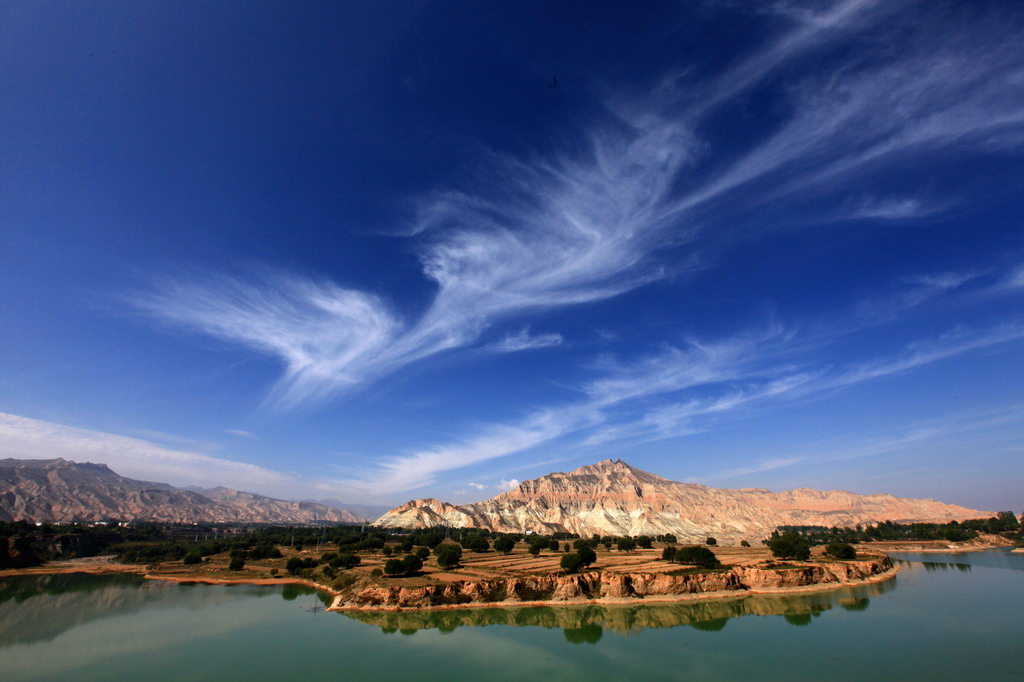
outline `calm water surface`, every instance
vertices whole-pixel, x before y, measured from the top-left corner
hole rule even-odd
[[[529,679],[568,680],[645,679],[698,680],[1024,680],[1024,555],[999,550],[968,554],[894,554],[902,571],[893,581],[805,596],[761,597],[664,606],[473,609],[440,612],[335,614],[322,611],[328,597],[294,586],[273,587],[184,585],[120,576],[64,575],[0,579],[0,675],[5,680],[219,680],[392,680]]]

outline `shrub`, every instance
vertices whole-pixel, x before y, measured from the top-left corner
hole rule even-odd
[[[511,536],[503,536],[496,539],[493,544],[495,550],[507,555],[512,552],[516,543],[515,538]]]
[[[458,545],[450,543],[446,543],[438,546],[434,551],[435,556],[440,567],[445,568],[452,568],[458,565],[461,559],[462,552],[462,548]]]
[[[576,553],[568,553],[563,555],[560,562],[561,568],[567,573],[573,573],[578,572],[583,565],[580,555]]]
[[[317,560],[310,557],[309,558],[291,557],[286,563],[286,570],[293,575],[298,574],[304,569],[310,569],[316,567],[318,564]]]
[[[476,533],[471,533],[464,538],[461,543],[464,548],[477,553],[486,552],[489,548],[489,543],[484,537]]]
[[[745,539],[740,541],[740,546],[749,548],[751,546],[749,542]]]
[[[708,537],[706,540],[706,545],[711,546],[716,546],[717,542],[716,538],[712,537]]]
[[[244,558],[240,557],[235,557],[230,560],[229,566],[229,570],[234,571],[239,571],[243,570],[245,563]]]
[[[712,569],[721,567],[721,563],[717,558],[712,551],[703,546],[686,546],[675,549],[674,557],[674,561],[685,564],[695,565],[704,568]]]
[[[671,561],[675,561],[676,547],[670,545],[665,547],[662,552],[662,560]]]
[[[280,550],[274,545],[268,543],[258,545],[249,550],[249,558],[255,559],[274,558],[279,558],[282,556]]]
[[[333,568],[338,569],[338,568],[349,569],[360,564],[361,560],[359,556],[348,553],[340,554],[329,561],[329,565]]]
[[[406,555],[401,561],[403,569],[406,575],[411,575],[421,570],[423,566],[423,561],[415,555]]]
[[[779,558],[786,559],[805,560],[810,557],[810,547],[808,541],[799,534],[791,533],[773,536],[767,543],[773,555]]]
[[[190,552],[184,556],[182,560],[184,565],[195,565],[200,563],[202,559],[198,553],[194,552]]]
[[[616,539],[616,546],[619,551],[629,552],[636,548],[636,542],[632,538],[628,537],[621,537]]]
[[[834,542],[827,545],[825,552],[828,555],[834,558],[842,560],[851,560],[856,558],[856,552],[853,546],[849,544],[840,542]]]

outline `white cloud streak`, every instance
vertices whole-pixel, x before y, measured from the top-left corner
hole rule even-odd
[[[994,21],[961,27],[950,36],[915,35],[901,52],[871,55],[789,88],[791,115],[776,130],[706,182],[678,187],[682,171],[699,174],[706,142],[694,136],[697,122],[794,61],[838,40],[858,40],[861,33],[908,25],[893,4],[867,0],[845,0],[816,11],[784,3],[771,10],[794,21],[793,28],[728,71],[691,89],[700,96],[687,104],[661,89],[647,99],[616,106],[616,118],[587,130],[585,150],[526,160],[495,155],[491,175],[474,191],[443,191],[422,201],[412,232],[417,236],[424,275],[437,286],[434,298],[416,321],[401,319],[380,296],[326,282],[271,271],[247,278],[218,277],[159,281],[151,292],[134,297],[135,306],[158,319],[250,348],[282,361],[286,369],[272,398],[283,407],[321,399],[442,352],[474,345],[488,327],[535,311],[607,299],[663,276],[652,257],[659,249],[695,240],[699,235],[688,223],[687,214],[754,182],[773,185],[734,201],[740,206],[807,189],[898,153],[916,149],[935,150],[969,141],[1014,140],[1024,122],[1024,50],[1015,31]],[[874,201],[853,211],[863,217],[890,219],[923,215],[929,210],[924,198]],[[558,344],[558,334],[529,337],[523,331],[491,347],[508,352]]]
[[[202,486],[229,485],[245,490],[286,490],[296,487],[296,481],[290,476],[251,464],[163,446],[142,439],[78,428],[0,412],[0,456],[22,459],[48,459],[60,457],[78,462],[89,461],[106,464],[119,474],[130,477],[179,485],[195,485]]]
[[[575,403],[539,410],[519,422],[492,426],[476,437],[391,458],[361,480],[346,480],[351,487],[365,486],[377,495],[419,488],[435,482],[437,474],[549,445],[567,437],[566,448],[590,448],[614,441],[640,441],[679,437],[701,429],[703,422],[755,404],[809,397],[896,375],[966,353],[1024,339],[1024,323],[1008,323],[979,334],[961,329],[930,341],[911,344],[902,352],[874,361],[838,366],[820,360],[813,362],[801,359],[803,340],[778,328],[760,335],[748,335],[711,344],[692,343],[682,348],[667,348],[661,353],[623,365],[605,365],[605,376],[583,387],[586,398]],[[650,404],[651,399],[668,397],[672,402]]]
[[[552,333],[537,335],[531,335],[528,330],[524,329],[516,333],[508,335],[499,342],[489,345],[487,349],[497,352],[515,352],[557,346],[562,344],[564,338],[559,334]]]

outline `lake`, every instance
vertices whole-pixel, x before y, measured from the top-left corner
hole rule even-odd
[[[458,609],[453,611],[328,613],[322,609],[329,598],[298,586],[231,586],[183,585],[123,575],[94,576],[81,574],[0,578],[0,678],[7,680],[233,680],[237,679],[368,680],[517,680],[545,678],[549,680],[673,679],[678,680],[1024,680],[1024,555],[994,550],[967,554],[892,554],[902,568],[897,578],[881,583],[821,593],[645,606]]]

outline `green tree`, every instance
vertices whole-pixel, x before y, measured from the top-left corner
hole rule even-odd
[[[581,557],[576,553],[571,552],[563,555],[560,562],[561,568],[567,573],[573,573],[578,572],[583,565]]]
[[[515,538],[507,535],[506,536],[502,536],[494,540],[494,549],[506,555],[512,552],[516,543]]]
[[[448,569],[458,566],[461,560],[462,552],[462,548],[458,545],[450,543],[444,543],[435,548],[434,553],[440,567]]]
[[[652,549],[652,538],[645,535],[641,535],[636,538],[636,542],[638,547],[645,549]]]
[[[397,576],[404,575],[405,571],[402,560],[393,558],[387,560],[384,564],[383,569],[385,575],[392,576]]]
[[[464,548],[471,551],[479,553],[488,551],[489,547],[488,541],[481,535],[477,533],[471,533],[464,538],[461,543]]]
[[[662,555],[662,559],[668,561],[674,561],[676,552],[676,547],[670,545],[663,548]]]
[[[556,552],[560,551],[560,544],[557,538],[550,538],[548,548],[553,551]]]
[[[337,568],[349,569],[360,564],[361,560],[359,556],[349,553],[342,553],[330,560],[329,564],[332,568],[339,569]]]
[[[234,571],[239,571],[243,570],[245,563],[244,558],[240,557],[235,557],[230,560],[229,566],[229,570]]]
[[[190,552],[184,556],[182,560],[184,565],[195,565],[201,562],[202,558],[198,552]]]
[[[834,542],[827,544],[825,552],[826,554],[834,558],[842,560],[851,560],[856,558],[856,552],[853,546],[849,544],[840,542]]]
[[[717,542],[716,538],[712,537],[708,537],[706,540],[706,545],[711,546],[716,546]]]
[[[594,549],[588,545],[581,548],[577,551],[577,554],[580,558],[581,563],[583,567],[587,567],[594,563],[597,559],[597,555]]]
[[[401,561],[403,570],[406,575],[410,575],[419,572],[423,566],[423,561],[416,556],[411,554],[404,557]]]
[[[807,560],[810,556],[810,546],[807,540],[799,534],[793,533],[786,533],[773,536],[768,542],[768,546],[774,556],[782,559]]]
[[[531,555],[535,557],[539,555],[542,550],[542,545],[535,543],[529,546],[528,550]]]
[[[617,538],[616,542],[616,546],[619,551],[627,552],[632,551],[636,548],[636,542],[632,538],[628,537],[623,537]]]
[[[712,569],[721,567],[721,563],[717,558],[713,552],[704,546],[684,546],[676,549],[674,556],[674,561],[684,564],[695,565],[704,568]]]

